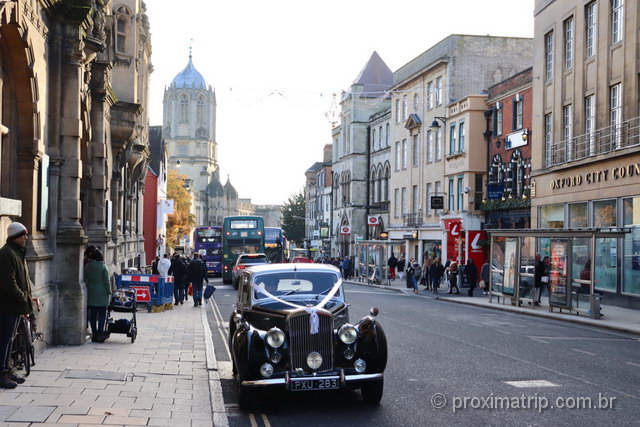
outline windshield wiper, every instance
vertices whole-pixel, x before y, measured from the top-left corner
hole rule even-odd
[[[299,291],[299,289],[297,290],[292,290],[285,293],[280,296],[286,296],[290,295]]]
[[[332,286],[331,288],[329,288],[321,292],[316,295],[316,300],[317,300],[319,296],[328,294],[333,288]]]

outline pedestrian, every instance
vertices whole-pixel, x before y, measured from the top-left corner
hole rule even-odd
[[[200,258],[199,253],[193,253],[193,260],[189,263],[188,272],[188,276],[193,288],[193,293],[194,307],[201,306],[202,304],[202,299],[203,281],[208,283],[207,270],[205,264]]]
[[[105,330],[107,308],[110,302],[111,288],[108,271],[104,263],[102,252],[97,249],[92,252],[90,261],[84,268],[84,279],[87,290],[87,302],[92,335],[92,342],[97,342],[102,343],[107,339],[108,335]]]
[[[158,263],[158,269],[159,273],[163,278],[167,278],[170,274],[168,272],[171,266],[171,262],[170,262],[168,253],[165,253]]]
[[[31,290],[32,286],[25,258],[26,254],[26,243],[28,239],[28,231],[24,225],[14,221],[8,226],[6,243],[0,250],[0,300],[0,354],[2,364],[0,372],[0,388],[12,389],[25,382],[25,379],[18,376],[9,369],[9,361],[13,339],[20,316],[30,314],[32,310],[32,297]]]
[[[96,250],[96,246],[92,245],[90,245],[85,249],[84,254],[83,265],[87,265],[92,258],[91,259],[91,254]]]
[[[152,267],[151,274],[155,275],[159,275],[160,274],[158,270],[158,264],[160,260],[160,257],[158,256],[157,255],[152,263]]]
[[[389,276],[390,280],[395,280],[396,270],[397,264],[398,266],[398,261],[393,252],[392,253],[387,262],[387,264],[389,268]]]
[[[549,256],[545,256],[542,261],[541,271],[540,286],[539,290],[537,293],[537,301],[534,302],[539,305],[541,302],[541,296],[544,289],[548,287],[550,272],[550,260]],[[548,288],[547,290],[549,294]]]
[[[485,260],[484,264],[482,265],[481,272],[481,279],[483,283],[482,286],[484,295],[488,294],[490,291],[489,287],[490,281],[490,266],[488,260]]]
[[[468,296],[473,298],[473,293],[477,285],[477,278],[478,274],[477,269],[472,259],[468,257],[465,271],[466,279],[469,286]]]
[[[444,270],[444,268],[437,257],[436,257],[431,264],[430,269],[430,276],[432,283],[432,288],[433,292],[437,294],[439,286]]]
[[[405,271],[405,278],[406,286],[409,290],[413,288],[413,278],[412,280],[413,274],[413,263],[414,261],[412,257],[407,264]]]
[[[451,259],[451,261],[447,269],[448,273],[449,284],[449,288],[448,293],[452,295],[455,286],[456,292],[454,293],[459,294],[460,292],[457,282],[458,276],[458,265],[455,259]]]
[[[351,261],[349,257],[345,257],[342,263],[343,276],[346,280],[351,278]]]
[[[397,273],[399,277],[400,280],[403,280],[404,272],[406,261],[404,256],[403,253],[400,257],[400,258],[397,263]]]
[[[424,275],[423,278],[426,289],[431,289],[431,282],[430,269],[432,262],[433,264],[433,260],[427,251],[425,254],[425,256],[422,270]]]
[[[422,276],[422,269],[417,261],[412,262],[412,274],[411,276],[414,293],[419,293],[419,283],[420,279]]]
[[[175,305],[183,304],[185,297],[185,280],[187,273],[187,267],[180,258],[180,254],[175,253],[171,262],[171,266],[169,269],[168,274],[174,276],[174,293]]]

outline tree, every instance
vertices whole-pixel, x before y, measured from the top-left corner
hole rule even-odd
[[[189,234],[195,225],[195,219],[191,213],[191,198],[190,194],[184,187],[186,176],[172,170],[168,172],[167,191],[167,198],[174,201],[174,207],[173,214],[168,215],[166,240],[169,247],[173,248],[179,244],[180,239],[184,236]]]
[[[287,238],[290,242],[295,242],[297,246],[301,247],[305,236],[305,198],[304,194],[301,190],[300,192],[289,197],[288,201],[283,206],[281,210],[282,214],[282,226]]]

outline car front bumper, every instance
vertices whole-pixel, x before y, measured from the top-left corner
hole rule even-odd
[[[332,373],[328,375],[322,375],[303,377],[293,377],[295,378],[318,379],[339,377],[340,388],[345,388],[349,385],[354,385],[358,383],[383,379],[383,373],[359,374],[345,375],[342,371],[338,373]],[[288,373],[284,377],[274,378],[268,378],[257,380],[250,380],[242,381],[242,386],[254,387],[285,386],[288,391],[290,388],[291,378]]]

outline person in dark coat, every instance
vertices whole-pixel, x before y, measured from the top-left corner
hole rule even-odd
[[[401,281],[403,279],[404,271],[406,263],[406,261],[403,254],[401,256],[397,263],[397,269],[398,275]]]
[[[432,288],[434,293],[438,293],[438,289],[444,272],[444,267],[440,262],[438,258],[435,258],[431,264],[429,273],[432,281]]]
[[[468,258],[465,270],[465,273],[469,287],[468,296],[473,297],[473,292],[477,285],[477,280],[478,274],[477,269],[471,258]]]
[[[193,260],[189,263],[188,272],[188,276],[193,288],[194,307],[201,306],[202,304],[202,298],[203,282],[208,282],[208,278],[206,266],[200,258],[200,253],[194,253]]]
[[[483,282],[484,286],[484,290],[483,294],[488,294],[486,293],[490,292],[489,286],[490,280],[490,266],[488,260],[486,260],[481,269],[481,279]]]
[[[413,288],[413,273],[414,271],[412,266],[413,266],[414,261],[415,260],[411,259],[408,264],[406,270],[406,277],[405,275],[406,281],[406,287],[409,288]]]
[[[176,253],[171,261],[171,266],[168,273],[174,277],[174,293],[175,305],[183,304],[185,297],[185,279],[187,275],[187,267],[180,258],[180,255]]]
[[[398,266],[398,261],[393,252],[387,262],[387,264],[389,268],[389,276],[390,280],[394,280],[395,278],[396,270],[397,264]]]
[[[158,264],[160,260],[159,256],[156,256],[153,262],[152,263],[152,270],[151,274],[158,275],[160,274],[158,268]]]
[[[21,315],[29,314],[33,311],[31,290],[32,286],[26,261],[26,243],[28,239],[28,233],[26,228],[22,223],[14,222],[8,226],[6,243],[0,250],[0,370],[0,388],[12,389],[25,382],[25,379],[18,376],[9,369],[9,361],[11,353],[13,337]]]
[[[105,332],[107,308],[110,304],[111,294],[111,286],[108,271],[104,263],[104,259],[100,250],[96,249],[90,254],[91,260],[84,266],[84,279],[87,291],[87,302],[92,335],[92,342],[104,342],[109,335]]]

